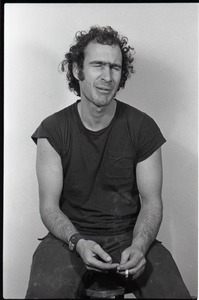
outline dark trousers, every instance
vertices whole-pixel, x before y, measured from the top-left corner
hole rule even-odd
[[[85,282],[92,272],[87,270],[80,256],[75,252],[71,252],[66,244],[49,233],[40,243],[33,256],[29,283],[27,292],[26,299],[57,299],[80,298],[80,291],[84,288]],[[177,267],[169,251],[156,239],[149,249],[146,255],[146,265],[145,270],[140,277],[134,280],[128,279],[120,275],[115,272],[111,272],[111,277],[125,287],[127,293],[132,292],[136,298],[147,299],[147,298],[170,299],[191,299],[190,295],[184,283]],[[132,238],[132,234],[126,233],[126,234],[114,236],[105,236],[101,237],[97,236],[87,237],[89,239],[95,240],[113,258],[113,262],[120,262],[121,252],[131,244]]]

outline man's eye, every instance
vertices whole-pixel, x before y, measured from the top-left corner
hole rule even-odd
[[[101,67],[103,65],[99,63],[96,63],[92,65],[95,67]]]
[[[118,66],[113,66],[112,68],[113,70],[120,71],[122,69]]]

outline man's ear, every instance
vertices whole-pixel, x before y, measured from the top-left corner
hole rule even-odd
[[[76,63],[73,63],[73,67],[72,72],[73,70],[73,75],[78,81],[79,79],[79,71],[78,67]]]

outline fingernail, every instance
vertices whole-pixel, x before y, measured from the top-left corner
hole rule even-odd
[[[111,259],[111,257],[107,257],[107,260],[110,261]]]

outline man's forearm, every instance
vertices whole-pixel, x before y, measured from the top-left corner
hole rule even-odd
[[[74,225],[72,223],[66,215],[58,208],[46,208],[41,211],[40,210],[41,218],[42,220],[47,229],[56,237],[62,240],[67,243],[68,243],[69,239],[71,235],[78,232]]]
[[[161,201],[157,201],[157,203],[150,203],[150,201],[149,200],[146,204],[144,200],[143,199],[141,209],[136,222],[133,233],[133,238],[132,245],[141,248],[145,255],[147,251],[152,242],[154,241],[158,233],[162,220],[162,215],[163,217],[162,210],[163,210],[162,203]]]

